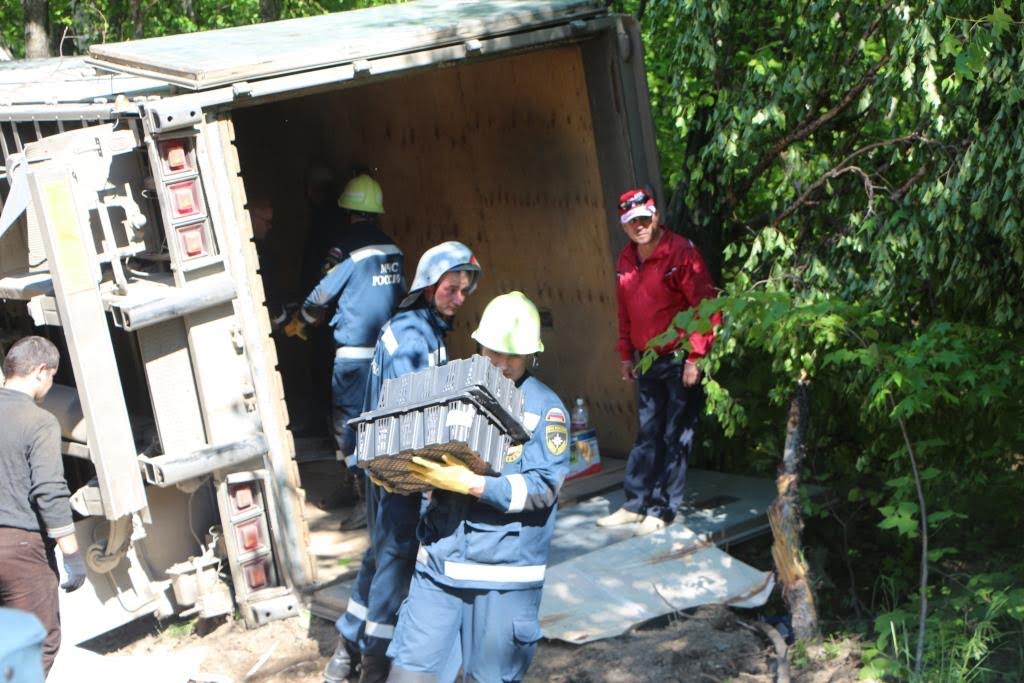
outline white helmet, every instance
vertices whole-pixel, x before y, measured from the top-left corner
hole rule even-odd
[[[457,241],[448,241],[430,248],[420,258],[410,291],[400,304],[399,308],[406,308],[414,303],[425,288],[437,284],[447,272],[465,271],[470,273],[469,294],[475,290],[481,269],[479,264],[472,252],[467,246]]]

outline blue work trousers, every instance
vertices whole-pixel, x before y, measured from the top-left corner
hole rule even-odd
[[[522,681],[535,653],[541,633],[538,617],[542,589],[500,590],[461,589],[439,585],[422,572],[415,572],[408,598],[402,607],[395,637],[388,652],[393,661],[389,683],[449,683],[456,680],[462,670],[461,680],[482,683],[498,683]]]
[[[682,383],[682,363],[667,355],[655,361],[647,372],[637,378],[638,396],[639,429],[637,438],[629,454],[624,477],[625,501],[623,507],[630,511],[660,518],[669,523],[674,519],[683,502],[688,459],[693,447],[695,432],[706,399],[702,386],[684,387]]]
[[[354,429],[347,424],[348,420],[355,418],[361,414],[366,386],[370,370],[371,359],[357,359],[335,358],[332,376],[332,416],[334,435],[338,448],[345,457],[353,455],[356,444],[356,434]]]
[[[418,547],[416,532],[422,498],[420,494],[406,495],[388,494],[366,477],[367,522],[371,545],[366,552],[345,612],[336,620],[336,627],[342,636],[356,645],[363,655],[384,656],[393,637],[400,607],[408,593]]]

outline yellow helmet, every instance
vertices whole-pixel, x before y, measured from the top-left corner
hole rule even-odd
[[[482,346],[495,352],[518,355],[527,355],[543,351],[543,344],[540,337],[540,318],[537,307],[522,292],[514,291],[496,297],[489,302],[483,312],[479,326],[470,336]]]
[[[348,210],[366,213],[384,214],[381,186],[370,175],[362,174],[355,177],[348,182],[338,200],[338,206]]]

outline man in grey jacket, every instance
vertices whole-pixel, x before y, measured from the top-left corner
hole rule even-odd
[[[67,578],[60,587],[70,592],[80,587],[86,579],[85,561],[76,541],[67,485],[64,477],[60,446],[60,427],[54,416],[37,405],[51,389],[59,361],[59,352],[52,342],[42,337],[28,336],[12,345],[3,362],[4,385],[0,390],[0,606],[18,608],[35,614],[43,624],[47,634],[43,644],[43,670],[49,672],[60,644],[58,585],[59,578],[53,544],[60,546]]]

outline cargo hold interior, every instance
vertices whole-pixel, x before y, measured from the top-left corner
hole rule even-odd
[[[569,406],[576,397],[586,398],[605,453],[624,455],[634,433],[634,395],[618,375],[614,256],[625,240],[615,221],[613,192],[633,180],[622,104],[606,36],[583,41],[442,68],[422,69],[379,80],[296,95],[231,111],[242,177],[250,203],[257,197],[272,202],[275,226],[267,239],[267,251],[281,262],[274,287],[287,290],[284,298],[298,302],[306,295],[300,275],[311,220],[305,185],[312,168],[329,168],[340,188],[356,168],[366,166],[383,187],[385,212],[380,225],[406,253],[405,278],[411,283],[419,255],[435,243],[455,239],[470,245],[483,267],[478,289],[459,313],[447,342],[450,358],[466,357],[476,350],[470,337],[488,300],[510,290],[522,290],[542,311],[544,349],[534,370]],[[310,380],[310,352],[285,343],[278,349],[287,392]],[[289,381],[288,373],[297,373],[303,382]],[[292,414],[302,402],[288,401]]]

